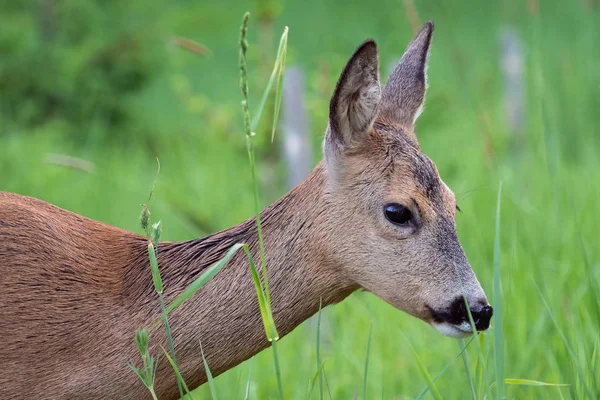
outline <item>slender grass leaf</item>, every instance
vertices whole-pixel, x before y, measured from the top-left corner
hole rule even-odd
[[[586,394],[590,400],[596,399],[592,394],[590,389],[587,384],[586,379],[576,355],[573,350],[559,325],[550,308],[537,283],[535,283],[538,293],[554,325],[562,339],[576,369],[581,382]]]
[[[166,310],[163,294],[159,292],[159,301],[161,306],[161,310],[162,318],[165,328],[168,343],[171,354],[172,360],[175,365],[177,365],[174,346],[170,324],[168,318],[168,314]],[[177,379],[178,387],[180,394],[180,398],[183,398],[183,391],[181,382]],[[189,398],[189,392],[188,395]]]
[[[280,45],[278,52],[279,76],[276,88],[275,108],[274,111],[272,129],[271,142],[274,142],[275,133],[277,125],[281,102],[282,96],[283,83],[283,79],[285,68],[286,55],[287,51],[287,47],[288,27],[284,27],[284,32],[281,38]]]
[[[167,359],[171,365],[176,375],[178,382],[180,382],[186,393],[190,399],[194,399],[193,398],[176,364],[166,350],[166,349],[162,348],[163,351]]]
[[[496,390],[496,398],[503,399],[505,394],[503,375],[504,360],[503,333],[502,318],[503,320],[500,278],[500,216],[501,204],[502,180],[499,184],[497,199],[496,220],[494,251],[494,278],[493,283],[494,291],[493,295],[494,301],[494,325],[493,329],[494,333],[495,360],[496,370],[496,382],[498,382]]]
[[[278,339],[279,337],[275,327],[272,315],[268,306],[268,302],[264,290],[263,286],[248,246],[244,245],[244,250],[247,256],[253,281],[256,289],[261,314],[267,338],[271,342]]]
[[[277,340],[273,340],[271,346],[273,350],[274,361],[275,365],[276,375],[278,387],[280,398],[282,400],[284,400],[284,394],[280,370],[280,366],[277,350]]]
[[[442,397],[430,375],[425,366],[420,359],[418,355],[406,337],[404,337],[414,357],[418,367],[428,386],[433,396],[437,400],[442,400]]]
[[[213,400],[218,400],[218,398],[216,392],[216,388],[215,386],[213,377],[205,357],[201,341],[199,343],[200,345],[201,353],[204,366],[209,386]]]
[[[468,318],[472,333],[472,340],[475,340],[479,336],[477,331],[472,313],[468,301],[461,277],[455,264],[454,263],[455,275],[459,282],[463,299],[467,313]],[[473,376],[468,361],[467,353],[462,352],[463,364],[464,364],[471,391],[472,399],[476,399],[477,397],[473,380]],[[480,341],[477,356],[477,366],[483,369],[485,365],[483,342]],[[461,338],[460,345],[464,347],[464,342]]]
[[[166,332],[168,344],[170,349],[173,362],[176,366],[176,358],[170,325],[168,319],[168,314],[166,310],[163,294],[163,287],[156,255],[156,248],[151,240],[148,245],[148,252],[151,268],[154,287],[159,296],[159,300],[161,307],[161,319],[163,320]],[[158,240],[160,237],[160,230],[162,230],[162,226],[159,221],[158,223],[152,225],[152,236]],[[178,386],[180,393],[180,397],[183,397],[183,390],[180,382],[178,380]]]
[[[307,391],[306,399],[308,400],[312,391],[317,380],[322,374],[323,369],[324,367],[324,363],[321,363],[318,367],[315,373],[312,378],[309,382],[308,393]]]
[[[247,380],[246,385],[244,400],[249,400],[249,395],[251,380],[252,365],[254,360],[254,356],[250,359],[248,371],[248,376]]]
[[[238,250],[244,246],[244,244],[234,244],[223,258],[215,263],[204,272],[201,276],[196,279],[187,287],[185,291],[178,296],[167,308],[167,313],[169,313],[191,297],[207,283],[226,265],[229,260],[235,253]]]
[[[458,358],[462,356],[468,347],[474,339],[475,338],[471,338],[457,355],[445,365],[439,373],[434,377],[432,381],[435,382],[440,378],[443,374]],[[419,400],[422,399],[429,390],[429,386],[425,386],[421,392],[416,396],[415,400]]]
[[[317,316],[317,328],[316,347],[316,351],[317,365],[319,372],[318,378],[319,380],[319,399],[323,400],[324,395],[323,376],[323,369],[319,367],[323,365],[321,357],[321,347],[320,330],[321,326],[322,306],[322,298],[320,298],[319,305],[319,310]]]
[[[248,93],[247,62],[246,55],[248,47],[248,43],[246,39],[249,16],[248,11],[244,15],[240,32],[240,54],[239,58],[240,72],[240,86],[242,93],[242,107],[246,137],[247,150],[252,178],[256,224],[259,246],[262,277],[262,282],[259,276],[248,246],[243,246],[249,261],[252,276],[256,288],[261,315],[267,338],[272,344],[278,386],[280,397],[283,400],[284,396],[276,344],[279,337],[274,321],[272,313],[264,244],[260,212],[260,205],[258,193],[258,184],[256,174],[254,145],[253,140],[253,129],[257,124],[270,89],[265,90],[257,117],[252,123],[248,105]],[[285,51],[287,44],[287,26],[282,36],[279,53],[274,68],[271,81],[279,70],[282,75],[281,64],[285,59]]]
[[[287,49],[287,45],[288,27],[285,27],[281,37],[277,54],[273,69],[268,82],[258,106],[254,114],[252,121],[251,128],[254,132],[258,126],[265,105],[274,83],[277,79],[279,73],[281,69],[282,61],[285,62],[285,57],[284,53]]]
[[[460,339],[459,341],[459,345],[461,348],[461,352],[466,373],[468,378],[469,386],[470,386],[472,399],[475,400],[477,399],[473,379],[470,368],[468,358],[466,352],[463,351],[465,350],[466,346],[464,339]]]
[[[536,386],[544,386],[559,387],[563,387],[570,386],[570,384],[555,383],[551,383],[532,380],[524,379],[511,378],[507,378],[503,380],[507,384],[513,385]]]
[[[161,294],[163,291],[162,282],[158,266],[155,248],[153,243],[149,240],[148,247],[148,252],[150,263],[154,287],[157,293]]]
[[[363,389],[363,398],[366,400],[367,398],[367,392],[368,372],[368,368],[369,364],[371,347],[372,333],[372,323],[370,326],[368,337],[367,345],[367,349],[364,368]]]

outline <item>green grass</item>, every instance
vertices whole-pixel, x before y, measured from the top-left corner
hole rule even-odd
[[[323,389],[312,390],[309,398],[349,398],[365,389],[371,398],[416,398],[428,385],[424,370],[443,399],[471,398],[471,379],[477,398],[496,398],[501,381],[506,398],[583,399],[600,397],[600,302],[600,248],[598,239],[600,183],[600,11],[583,1],[541,3],[539,11],[532,15],[523,1],[480,2],[475,6],[459,1],[414,3],[421,19],[435,19],[436,29],[430,61],[427,105],[416,127],[422,148],[436,163],[441,175],[455,192],[462,211],[457,219],[459,238],[494,308],[502,310],[502,322],[496,316],[482,343],[472,343],[465,351],[471,371],[466,374],[455,340],[442,337],[430,327],[398,311],[368,293],[357,293],[325,312],[332,341],[319,347],[319,358],[324,362]],[[92,218],[138,232],[137,214],[154,179],[156,155],[161,159],[162,171],[152,198],[152,216],[165,222],[164,240],[185,240],[236,224],[254,213],[253,186],[250,182],[239,102],[236,29],[247,4],[210,1],[187,4],[154,0],[146,13],[160,11],[153,26],[159,33],[187,36],[211,48],[212,56],[203,58],[169,46],[162,70],[150,86],[122,101],[140,117],[135,124],[109,137],[100,118],[92,118],[76,141],[67,131],[68,120],[56,117],[33,128],[3,117],[0,126],[0,189],[32,195]],[[298,64],[305,69],[315,162],[326,123],[328,104],[339,71],[356,46],[368,36],[378,40],[384,81],[387,66],[399,56],[412,35],[403,1],[385,1],[379,6],[310,0],[303,2],[259,2],[249,9],[256,16],[269,9],[275,14],[271,24],[251,22],[248,57],[251,89],[267,87],[280,33],[289,25],[287,65]],[[499,34],[505,23],[516,27],[524,39],[526,96],[524,136],[517,156],[513,152],[504,109]],[[277,343],[285,399],[305,398],[308,384],[317,374],[315,331],[306,323]],[[271,350],[214,379],[218,398],[278,398],[279,392]],[[257,176],[263,207],[284,193],[285,171],[276,145],[270,145],[273,104],[265,104],[265,119],[256,127]],[[45,153],[69,154],[94,162],[96,172],[90,173],[46,163]],[[365,349],[372,323],[367,381],[365,381]],[[211,398],[207,385],[194,392],[197,398]],[[261,90],[249,92],[251,104],[259,105]],[[499,181],[503,183],[500,215],[496,212]],[[538,385],[534,382],[570,385],[561,387]],[[164,51],[165,41],[153,45]],[[495,257],[496,226],[499,246]],[[434,398],[429,390],[422,398]],[[408,338],[417,358],[403,337]]]

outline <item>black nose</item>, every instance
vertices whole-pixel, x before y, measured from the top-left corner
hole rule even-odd
[[[479,331],[487,330],[489,328],[491,319],[493,315],[493,309],[489,304],[484,306],[471,308],[471,313],[476,329]]]
[[[469,322],[469,317],[464,299],[460,297],[453,302],[447,311],[432,311],[433,318],[438,322],[447,322],[455,325],[459,325],[464,322]],[[487,305],[479,305],[470,307],[470,311],[476,328],[479,332],[488,329],[490,324],[490,321],[493,315],[493,309],[491,306],[486,304]]]

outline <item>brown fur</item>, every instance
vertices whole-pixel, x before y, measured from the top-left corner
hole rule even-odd
[[[321,297],[324,305],[337,303],[359,287],[369,290],[395,306],[432,324],[431,309],[445,310],[465,290],[470,302],[487,302],[455,235],[455,197],[441,180],[433,163],[419,150],[412,124],[424,97],[425,85],[417,82],[402,86],[404,94],[385,97],[397,83],[419,78],[418,68],[424,71],[433,25],[427,24],[408,49],[403,59],[412,62],[395,71],[381,101],[376,44],[370,40],[364,43],[351,58],[343,72],[331,102],[330,121],[324,145],[325,158],[304,182],[261,213],[275,322],[281,336],[286,334],[317,311]],[[36,199],[0,192],[0,361],[0,398],[109,399],[148,399],[148,393],[126,363],[140,359],[132,338],[137,327],[148,327],[159,318],[159,304],[152,282],[147,255],[147,238],[79,216]],[[267,346],[255,292],[245,256],[241,252],[197,294],[170,315],[178,362],[190,388],[206,382],[198,345],[201,340],[211,370],[215,376],[244,361]],[[258,259],[255,221],[250,219],[236,226],[205,238],[179,243],[160,243],[158,254],[167,302],[173,299],[210,265],[221,258],[234,243],[248,243]],[[413,210],[417,223],[411,228],[396,226],[387,221],[382,210],[387,203],[401,203]],[[174,375],[165,359],[161,359],[156,379],[159,399],[176,399],[178,395]],[[158,355],[166,342],[162,326],[151,333],[152,354]],[[401,112],[378,114],[378,110],[391,110],[402,107]],[[423,56],[415,62],[411,50]]]

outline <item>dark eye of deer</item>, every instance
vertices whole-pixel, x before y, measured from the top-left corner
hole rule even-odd
[[[402,205],[396,203],[392,203],[385,206],[385,214],[388,220],[394,224],[404,226],[409,224],[412,218],[412,212],[406,207]]]

